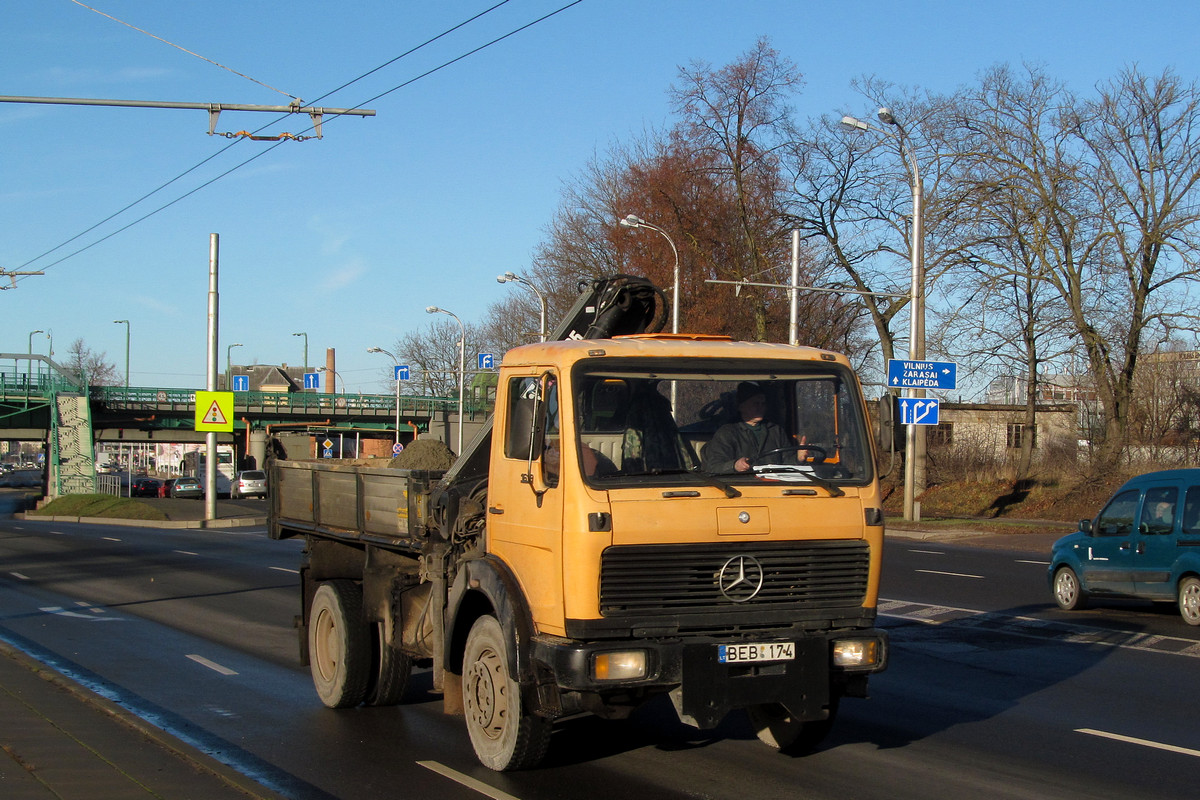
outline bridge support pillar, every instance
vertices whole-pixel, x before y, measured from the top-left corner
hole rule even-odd
[[[248,449],[247,456],[252,460],[253,464],[256,469],[263,469],[266,463],[267,437],[267,432],[264,430],[252,430],[249,432],[248,441]]]

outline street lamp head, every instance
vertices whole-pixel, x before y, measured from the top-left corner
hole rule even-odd
[[[887,107],[882,107],[878,110],[877,115],[881,122],[890,125],[898,125],[898,123],[891,111]]]
[[[431,314],[438,313],[442,311],[439,307],[430,305],[426,307],[426,312]]]
[[[646,224],[644,220],[634,214],[630,214],[618,221],[620,225],[626,227],[635,228],[640,227]]]
[[[244,346],[242,343],[234,343],[228,346],[231,347],[229,348]]]
[[[375,347],[371,347],[367,349],[368,354],[369,353],[380,353],[382,352],[381,348]]]
[[[307,334],[303,332],[295,332],[297,333],[292,333],[293,336],[306,336]]]
[[[129,324],[129,320],[115,320],[114,319],[113,324]]]
[[[496,281],[501,284],[508,283],[511,279],[505,274],[496,276]]]
[[[851,116],[843,116],[840,123],[844,128],[855,131],[866,131],[870,129],[870,125]]]

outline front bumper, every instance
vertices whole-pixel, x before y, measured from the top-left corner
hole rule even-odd
[[[778,702],[803,719],[824,719],[832,697],[853,685],[855,694],[865,694],[866,675],[886,669],[889,643],[885,632],[875,629],[854,629],[797,636],[793,630],[777,636],[765,631],[755,635],[754,642],[786,641],[795,642],[794,658],[777,661],[722,663],[718,656],[720,645],[743,643],[739,640],[713,638],[582,642],[550,637],[535,637],[533,655],[561,691],[603,695],[671,692],[681,719],[700,728],[713,728],[733,709]],[[598,679],[595,666],[600,655],[644,651],[646,672],[642,677],[611,680]],[[835,666],[833,652],[836,643],[864,645],[871,655],[869,662],[846,666]]]

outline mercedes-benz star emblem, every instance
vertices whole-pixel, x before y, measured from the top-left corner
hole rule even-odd
[[[764,572],[761,564],[754,556],[740,555],[731,558],[725,562],[717,576],[718,585],[721,592],[730,602],[739,603],[748,601],[755,597],[762,589],[764,580]]]

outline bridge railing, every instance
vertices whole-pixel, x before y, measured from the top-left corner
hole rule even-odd
[[[396,413],[396,396],[387,394],[347,393],[334,394],[311,392],[272,392],[250,391],[234,393],[234,407],[244,409],[269,409],[281,412],[314,413],[344,409]],[[150,407],[167,404],[182,406],[195,405],[195,389],[109,386],[95,386],[90,389],[92,400],[111,407]],[[401,415],[429,416],[435,413],[458,411],[458,398],[400,395],[400,411]],[[468,414],[472,410],[468,402]]]
[[[44,356],[36,355],[0,353],[0,393],[6,396],[35,396],[49,397],[60,392],[81,392],[80,376],[71,374],[62,366]]]

